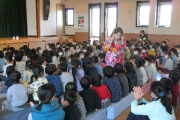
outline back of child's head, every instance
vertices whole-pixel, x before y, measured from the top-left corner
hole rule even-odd
[[[77,92],[77,85],[73,82],[68,82],[65,87],[65,91],[71,90],[72,91]]]
[[[173,81],[171,79],[164,77],[163,78],[162,77],[160,81],[164,83],[166,91],[167,92],[168,92],[172,89],[173,85]]]
[[[50,56],[46,56],[45,59],[47,61],[47,65],[48,64],[52,63],[52,57]]]
[[[78,68],[79,66],[80,65],[81,65],[80,61],[77,59],[72,59],[71,62],[72,67],[74,68]]]
[[[6,72],[7,76],[11,76],[10,75],[14,70],[15,72],[15,67],[13,66],[9,66],[6,68]]]
[[[87,76],[85,76],[81,79],[80,83],[82,87],[82,88],[86,90],[90,88],[91,82],[91,78]]]
[[[143,63],[141,59],[137,58],[136,60],[135,58],[135,63],[137,67],[138,68],[142,67]]]
[[[36,59],[36,63],[37,65],[41,65],[45,62],[45,58],[41,56]]]
[[[49,55],[52,57],[55,55],[53,51],[51,51],[53,50],[49,51]]]
[[[41,86],[38,88],[38,92],[36,93],[38,93],[38,97],[41,102],[35,109],[39,111],[41,111],[42,105],[45,104],[50,104],[50,103],[55,95],[56,91],[56,89],[54,85],[50,83],[46,83],[48,84],[45,84]]]
[[[114,68],[110,66],[106,66],[103,70],[104,75],[108,78],[109,78],[113,77],[115,73]]]
[[[76,99],[77,97],[76,92],[69,90],[67,91],[66,91],[63,93],[64,101],[68,101],[69,105],[74,105],[75,101],[76,103]]]
[[[120,63],[116,63],[114,67],[115,72],[118,73],[123,73],[124,71],[123,65]]]
[[[34,62],[30,60],[27,60],[26,63],[26,69],[31,69],[32,71],[34,64]]]
[[[36,49],[32,48],[34,49],[31,49],[31,53],[36,54]]]
[[[101,84],[102,76],[99,74],[94,74],[91,79],[92,83],[92,84],[94,87],[98,87],[102,85]]]
[[[42,54],[43,57],[47,57],[49,55],[49,51],[48,50],[44,50]]]
[[[92,52],[86,51],[88,52],[85,52],[84,56],[86,57],[84,58],[90,57],[91,53]]]
[[[149,62],[150,64],[151,62],[151,58],[149,57],[145,57],[144,60]]]
[[[88,68],[91,68],[93,63],[93,58],[91,57],[87,58],[86,57],[85,63]]]
[[[33,75],[31,76],[31,80],[29,84],[30,84],[35,81],[44,74],[44,70],[42,66],[38,65],[34,65],[33,70],[32,68]]]
[[[180,74],[176,71],[170,71],[169,76],[169,77],[173,82],[174,84],[178,84],[178,83],[180,79]]]
[[[4,56],[4,55],[3,51],[0,51],[0,58],[3,58]]]
[[[67,64],[63,62],[62,61],[59,65],[59,69],[63,72],[67,72]]]
[[[10,79],[14,85],[15,84],[20,83],[21,75],[22,74],[18,71],[13,71],[10,75]]]
[[[102,53],[100,53],[99,56],[100,59],[104,59],[100,62],[105,62],[106,64],[105,58],[106,54]]]
[[[98,63],[98,56],[94,56],[92,57],[94,62],[94,63]]]
[[[154,62],[155,61],[155,57],[153,55],[149,55],[149,58],[151,58],[151,62]]]
[[[6,54],[5,56],[5,60],[8,60],[10,63],[12,60],[12,55],[10,54]]]
[[[132,71],[133,67],[132,63],[127,61],[127,62],[124,63],[124,66],[127,72],[128,70],[128,72]]]
[[[80,54],[79,53],[75,53],[74,56],[75,57],[78,59],[80,56]]]
[[[52,74],[56,71],[56,67],[55,64],[52,64],[48,65],[45,69],[46,74],[50,75],[54,75]]]
[[[31,60],[35,59],[34,58],[34,54],[30,52],[25,55]]]
[[[66,57],[60,57],[59,62],[62,63],[60,62],[67,63],[67,61]]]
[[[17,62],[21,61],[23,56],[22,57],[21,52],[20,54],[19,52],[15,54],[15,59]]]

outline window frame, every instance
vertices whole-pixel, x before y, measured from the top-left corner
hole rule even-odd
[[[148,27],[150,25],[138,25],[139,20],[140,22],[139,17],[140,17],[139,14],[139,7],[141,3],[142,5],[145,4],[143,5],[149,4],[149,8],[150,6],[149,1],[137,1],[136,4],[136,27]]]
[[[172,0],[167,1],[169,0],[157,0],[157,4],[156,13],[156,21],[155,26],[161,28],[167,28],[171,27],[172,17],[172,9],[171,12],[171,17],[170,26],[162,25],[158,25],[160,20],[160,5],[161,5],[165,4],[163,5],[167,4],[171,4],[172,6]]]
[[[117,10],[116,15],[116,28],[118,25],[118,10],[119,10],[118,6],[118,2],[109,2],[111,3],[107,2],[109,3],[104,3],[104,39],[106,36],[106,30],[105,32],[106,28],[106,22],[105,24],[106,19],[106,15],[107,17],[106,12],[106,8],[108,7],[105,7],[109,5],[116,6]]]
[[[65,8],[65,26],[74,26],[74,8]],[[73,10],[73,24],[71,25],[67,24],[68,19],[67,16],[67,11],[69,10]]]

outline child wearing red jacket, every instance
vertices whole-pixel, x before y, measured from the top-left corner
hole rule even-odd
[[[173,86],[171,90],[172,96],[172,103],[174,110],[175,114],[176,113],[178,106],[179,92],[180,87],[179,84],[180,75],[176,70],[175,72],[174,70],[170,72],[169,77],[170,78],[171,78],[173,82]]]
[[[107,86],[103,85],[101,82],[102,78],[100,74],[94,74],[91,79],[92,81],[92,85],[93,85],[92,89],[94,89],[97,93],[100,99],[101,103],[101,108],[105,108],[108,107],[111,102],[111,94]]]

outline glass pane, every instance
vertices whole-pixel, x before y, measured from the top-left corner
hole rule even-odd
[[[67,18],[68,16],[67,21],[67,25],[73,25],[73,20],[74,22],[73,17],[73,10],[68,10],[67,13]]]
[[[150,8],[151,7],[147,6],[142,5],[141,7],[140,5],[140,12],[139,21],[139,25],[149,25],[149,16]]]
[[[116,28],[116,26],[117,20],[116,22],[117,14],[117,8],[108,8],[108,18],[106,19],[108,19],[107,23],[108,21],[107,25],[108,31],[108,36],[110,36],[114,28]]]
[[[92,25],[92,31],[91,29],[92,33],[92,36],[99,36],[99,32],[100,22],[100,9],[98,8],[93,8],[92,11],[92,16],[91,21],[92,19],[92,23],[91,27]]]
[[[170,26],[171,22],[171,15],[172,5],[166,5],[168,4],[164,5],[161,5],[159,9],[160,9],[160,11],[159,15],[160,13],[159,18],[160,16],[159,21],[159,26]]]

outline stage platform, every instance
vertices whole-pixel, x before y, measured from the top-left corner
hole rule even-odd
[[[30,49],[40,47],[44,50],[45,49],[47,44],[50,43],[54,43],[56,44],[58,42],[66,42],[66,43],[70,42],[74,40],[74,37],[72,36],[61,36],[59,37],[40,37],[42,38],[34,37],[20,37],[19,40],[13,40],[13,38],[0,38],[0,50],[4,50],[2,49],[6,47],[8,48],[9,47],[13,47],[18,50],[20,50],[18,49],[24,45],[28,45]]]

